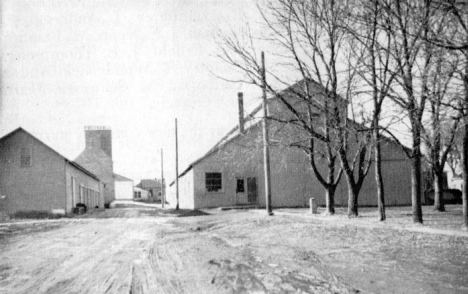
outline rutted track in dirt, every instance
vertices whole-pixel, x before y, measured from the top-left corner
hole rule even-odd
[[[50,223],[13,225],[0,233],[0,293],[171,293],[365,293],[354,288],[381,293],[465,293],[468,288],[465,278],[468,240],[464,237],[421,233],[379,228],[364,228],[348,225],[335,225],[327,221],[282,216],[268,217],[262,214],[247,212],[211,212],[217,215],[180,218],[168,216],[161,212],[135,209],[112,209],[96,216]]]
[[[286,255],[290,260],[278,260],[274,264],[264,258],[263,247],[258,244],[246,244],[244,239],[225,237],[222,232],[232,220],[223,220],[213,216],[181,221],[171,218],[144,217],[140,212],[125,210],[119,219],[115,211],[101,219],[64,220],[63,224],[51,230],[12,236],[1,249],[0,284],[0,293],[154,293],[307,293],[311,292],[326,293],[346,293],[348,288],[336,279],[325,278],[317,271],[300,269],[300,261],[295,269],[293,264],[297,258],[292,251]],[[289,268],[278,265],[285,263],[293,266]]]
[[[8,270],[3,271],[4,279],[0,280],[0,293],[129,293],[131,282],[131,272],[134,261],[141,257],[151,244],[152,227],[158,225],[154,221],[148,222],[143,220],[123,219],[114,220],[104,219],[96,219],[70,223],[58,229],[46,232],[17,237],[10,241],[6,248],[2,248],[2,264],[8,265]]]

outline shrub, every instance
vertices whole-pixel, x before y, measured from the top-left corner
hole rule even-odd
[[[36,211],[33,210],[29,211],[18,211],[11,215],[11,218],[20,219],[55,219],[60,218],[63,216],[58,214],[54,214],[48,211]]]

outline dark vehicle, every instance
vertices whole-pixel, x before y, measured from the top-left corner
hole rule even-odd
[[[86,213],[87,209],[87,206],[86,205],[82,203],[78,203],[74,209],[74,213],[77,214],[81,214]]]
[[[462,193],[460,190],[456,189],[444,189],[443,192],[443,198],[444,204],[461,204],[462,202]],[[427,204],[432,205],[434,204],[434,190],[430,189],[432,190],[430,190],[426,192],[426,196]]]

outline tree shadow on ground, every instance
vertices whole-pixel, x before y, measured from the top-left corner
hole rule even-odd
[[[152,216],[173,217],[186,217],[199,216],[210,215],[210,214],[200,210],[196,210],[180,209],[179,210],[171,209],[164,210],[160,209],[157,209],[153,210],[147,210],[139,212],[143,215],[148,216]]]

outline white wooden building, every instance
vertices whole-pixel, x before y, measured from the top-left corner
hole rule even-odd
[[[115,196],[116,201],[117,200],[133,200],[134,192],[133,180],[129,179],[125,177],[114,173]]]
[[[262,132],[261,123],[262,108],[258,107],[246,117],[241,116],[239,125],[235,127],[202,157],[190,164],[179,176],[179,203],[181,208],[192,209],[252,204],[265,207],[263,157],[261,143]],[[310,165],[308,156],[302,150],[277,146],[270,146],[272,207],[296,207],[307,206],[311,197],[316,198],[319,205],[325,205],[325,190],[315,177]],[[410,163],[400,146],[387,138],[382,144],[382,166],[387,205],[411,205],[411,192]],[[376,189],[374,177],[374,169],[372,165],[370,170],[361,190],[358,201],[361,206],[376,206]],[[347,206],[348,189],[345,177],[343,175],[335,193],[335,206]],[[273,136],[271,142],[288,140],[293,130],[270,123],[270,132]],[[288,112],[278,99],[273,98],[268,100],[270,116],[281,116]],[[168,190],[168,200],[172,205],[175,201],[175,185],[173,181]]]

